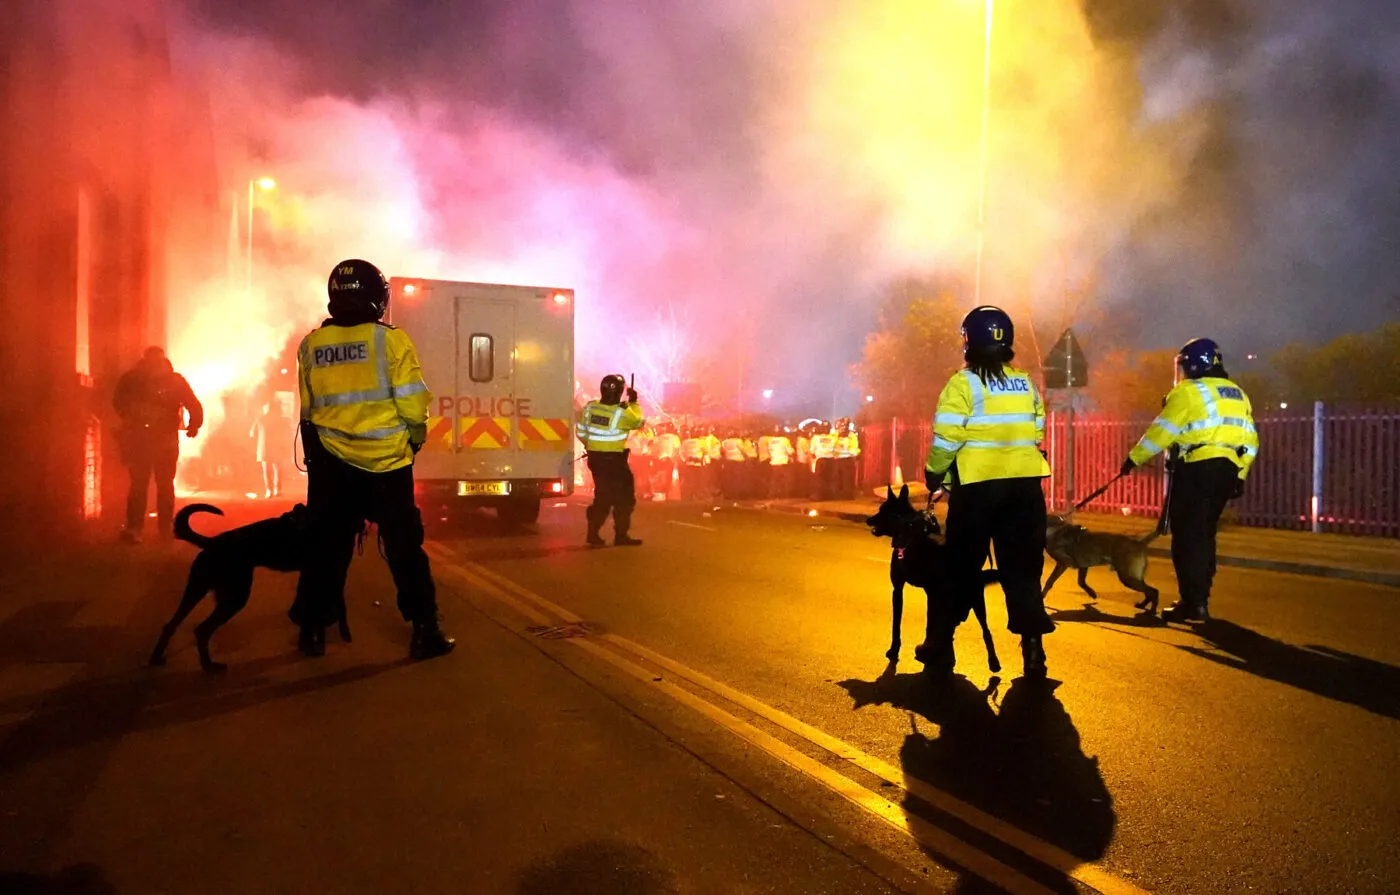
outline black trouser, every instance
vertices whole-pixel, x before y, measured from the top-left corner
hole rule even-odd
[[[123,447],[123,460],[128,470],[130,479],[126,510],[126,528],[132,531],[141,531],[146,517],[149,483],[154,476],[157,514],[160,530],[170,529],[174,511],[174,482],[179,452],[177,435],[161,438],[135,439]]]
[[[385,472],[372,472],[352,466],[326,451],[314,429],[303,427],[303,441],[306,447],[308,531],[307,558],[298,582],[296,598],[289,614],[296,625],[322,628],[344,616],[344,587],[358,534],[367,520],[376,523],[384,552],[397,592],[397,606],[405,621],[427,621],[436,618],[436,593],[428,555],[423,551],[424,529],[414,494],[412,465]]]
[[[793,465],[790,463],[781,465],[770,466],[769,479],[769,487],[767,495],[770,499],[786,498],[790,496],[792,491]]]
[[[1046,508],[1040,478],[1014,478],[959,485],[950,491],[946,543],[956,598],[944,630],[949,632],[964,620],[982,583],[981,573],[990,547],[995,547],[995,561],[1006,600],[1009,631],[1025,636],[1052,632],[1055,626],[1044,610],[1041,589],[1046,529]]]
[[[1216,537],[1219,521],[1239,474],[1239,466],[1226,458],[1216,458],[1192,463],[1178,461],[1174,466],[1169,512],[1172,539],[1171,552],[1182,602],[1193,607],[1207,608],[1216,564]]]
[[[705,486],[706,470],[703,465],[686,462],[680,469],[680,480],[681,500],[697,500],[706,495],[707,491]]]
[[[628,536],[632,513],[636,503],[635,482],[628,460],[630,451],[625,449],[619,452],[592,451],[587,454],[587,463],[594,482],[594,500],[585,513],[591,533],[596,533],[608,519],[609,514],[613,515],[615,537]]]

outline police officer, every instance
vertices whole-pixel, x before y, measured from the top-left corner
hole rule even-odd
[[[153,346],[146,349],[140,362],[118,379],[113,400],[114,406],[122,422],[119,438],[122,459],[129,472],[129,488],[126,509],[126,523],[120,536],[129,543],[139,543],[146,515],[148,489],[154,477],[158,531],[163,538],[170,535],[175,501],[174,483],[179,453],[178,435],[184,413],[189,414],[185,432],[190,439],[197,435],[203,423],[203,408],[184,377],[177,373],[161,348]]]
[[[982,306],[971,311],[961,324],[966,367],[952,376],[939,398],[932,443],[926,460],[925,481],[931,491],[941,487],[950,470],[955,487],[951,490],[947,521],[947,546],[955,597],[953,606],[940,607],[939,618],[930,620],[930,640],[915,653],[931,670],[950,671],[954,668],[953,633],[970,609],[989,547],[993,545],[1006,599],[1009,631],[1020,635],[1025,676],[1044,677],[1048,671],[1041,636],[1055,630],[1039,595],[1045,542],[1046,507],[1040,480],[1049,475],[1048,463],[1038,447],[1044,436],[1045,414],[1042,399],[1027,373],[1010,365],[1014,357],[1014,329],[1010,317],[998,307]]]
[[[1124,461],[1120,473],[1125,476],[1165,449],[1176,448],[1179,458],[1171,462],[1172,481],[1168,514],[1172,537],[1171,551],[1181,599],[1162,615],[1176,621],[1204,621],[1209,618],[1208,605],[1216,562],[1216,531],[1227,500],[1242,496],[1245,479],[1257,455],[1259,443],[1249,399],[1242,389],[1228,377],[1218,345],[1210,339],[1196,339],[1184,345],[1177,356],[1178,382],[1168,395],[1162,411]]]
[[[587,511],[587,544],[596,547],[607,546],[599,531],[611,513],[614,521],[614,545],[619,546],[638,546],[643,542],[629,535],[631,517],[636,501],[634,476],[629,466],[627,443],[630,432],[639,429],[646,423],[634,389],[628,388],[621,374],[605,376],[600,384],[600,398],[582,407],[575,432],[586,449],[588,467],[594,481],[594,499]],[[625,388],[627,401],[622,400]]]
[[[429,560],[423,549],[424,529],[413,491],[413,461],[426,439],[427,413],[431,398],[412,342],[406,333],[381,322],[389,303],[389,283],[379,269],[365,260],[343,260],[332,272],[328,284],[330,318],[304,338],[297,352],[302,425],[308,480],[309,553],[290,615],[301,628],[300,647],[308,655],[324,654],[324,628],[343,610],[344,586],[357,535],[366,520],[376,523],[396,589],[399,612],[412,626],[410,657],[421,660],[450,652],[456,644],[439,627],[435,590]]]

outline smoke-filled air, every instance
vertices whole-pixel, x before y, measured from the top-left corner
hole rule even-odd
[[[204,394],[236,386],[322,315],[328,266],[341,257],[366,256],[392,274],[577,288],[579,372],[635,369],[647,384],[727,368],[796,398],[824,402],[843,385],[890,280],[912,274],[957,282],[973,300],[979,225],[985,242],[981,297],[1022,313],[1060,307],[1066,287],[1090,288],[1099,307],[1134,320],[1144,348],[1189,337],[1208,313],[1222,339],[1248,337],[1262,348],[1309,331],[1364,327],[1393,292],[1397,205],[1396,13],[1384,4],[1352,0],[1331,4],[1325,21],[1305,1],[998,0],[990,26],[990,91],[983,105],[989,6],[978,0],[727,0],[709,3],[562,2],[229,4],[189,0],[173,40],[174,68],[207,96],[230,232],[228,272],[176,289],[170,327],[171,356]],[[247,247],[247,183],[264,176],[276,187],[254,187],[253,247]],[[251,296],[240,293],[251,256]]]

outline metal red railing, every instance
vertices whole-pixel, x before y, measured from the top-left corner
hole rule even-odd
[[[1232,503],[1230,512],[1240,524],[1263,527],[1400,537],[1400,406],[1331,408],[1318,404],[1302,412],[1283,412],[1256,419],[1261,448],[1243,497]],[[1073,470],[1066,413],[1050,413],[1044,447],[1053,473],[1044,486],[1051,507],[1065,507],[1115,477],[1123,459],[1150,423],[1150,417],[1123,419],[1080,413],[1073,416]],[[919,481],[932,432],[931,422],[895,420],[868,428],[863,435],[864,482],[894,481],[896,468],[904,481]],[[1164,467],[1158,459],[1131,476],[1116,481],[1086,509],[1154,518],[1160,511],[1165,489]]]

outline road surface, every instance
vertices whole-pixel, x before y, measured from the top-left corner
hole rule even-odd
[[[924,626],[921,596],[908,595],[902,660],[889,664],[888,549],[857,524],[687,505],[646,506],[637,513],[642,549],[584,549],[582,507],[566,501],[546,508],[536,533],[506,531],[488,516],[436,524],[431,545],[446,623],[462,646],[446,660],[408,665],[389,580],[370,543],[353,572],[349,600],[357,638],[319,660],[297,660],[284,616],[291,577],[260,576],[252,606],[214,640],[230,672],[211,682],[195,668],[186,631],[165,670],[136,667],[177,592],[190,547],[143,547],[125,559],[65,562],[63,581],[101,581],[126,602],[64,587],[0,611],[0,793],[0,879],[38,891],[627,892],[1393,892],[1400,883],[1400,786],[1393,771],[1400,739],[1400,591],[1256,571],[1221,569],[1211,626],[1194,630],[1141,619],[1112,575],[1091,573],[1097,604],[1064,578],[1049,599],[1060,629],[1047,640],[1052,682],[1025,682],[996,589],[988,593],[1003,673],[991,676],[974,623],[958,632],[959,675],[941,684],[921,674],[911,655]],[[1174,599],[1169,563],[1155,560],[1148,578]]]

